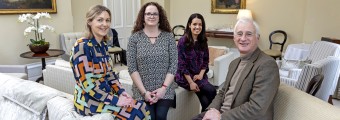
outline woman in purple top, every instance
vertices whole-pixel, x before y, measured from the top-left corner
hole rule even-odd
[[[208,66],[209,60],[209,54],[208,50],[207,39],[205,35],[205,24],[204,19],[202,15],[197,13],[193,13],[189,18],[187,23],[185,32],[184,36],[180,38],[177,46],[178,50],[178,69],[176,75],[176,81],[178,85],[188,90],[194,91],[198,97],[200,101],[202,107],[202,111],[204,111],[212,101],[216,94],[216,90],[213,85],[208,82],[208,78],[206,74],[209,70]]]

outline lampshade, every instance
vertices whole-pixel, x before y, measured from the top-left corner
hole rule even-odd
[[[252,15],[250,10],[246,9],[239,9],[237,17],[237,20],[242,18],[251,19],[252,19]]]

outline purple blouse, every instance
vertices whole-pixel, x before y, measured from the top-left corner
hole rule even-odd
[[[209,68],[208,69],[209,57],[208,47],[205,48],[208,48],[204,50],[200,50],[198,45],[194,44],[194,45],[193,49],[187,50],[186,46],[185,45],[186,37],[184,36],[180,38],[180,39],[177,46],[178,50],[178,68],[175,78],[176,76],[175,82],[180,86],[186,89],[190,90],[190,87],[185,77],[184,78],[184,74],[189,75],[192,79],[194,75],[198,75],[202,69],[206,69],[206,72],[208,72]],[[208,83],[208,78],[206,74],[204,74],[202,80],[196,80],[195,83],[200,87]]]

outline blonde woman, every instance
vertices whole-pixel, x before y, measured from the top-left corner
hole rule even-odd
[[[130,120],[139,119],[150,119],[149,112],[144,102],[135,100],[125,91],[120,82],[111,65],[112,61],[110,54],[107,53],[108,48],[106,44],[108,30],[110,30],[111,18],[111,13],[109,9],[101,5],[97,5],[90,8],[86,15],[87,20],[86,25],[87,36],[76,41],[75,45],[72,50],[72,54],[70,61],[76,81],[74,97],[74,104],[76,112],[82,115],[93,115],[103,113],[111,113],[113,118],[118,119],[126,119]]]

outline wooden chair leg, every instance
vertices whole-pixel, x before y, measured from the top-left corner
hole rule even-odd
[[[119,61],[122,67],[122,57],[123,59],[122,55],[123,57],[123,52],[119,52],[119,58],[120,56]]]
[[[330,95],[328,101],[329,104],[333,105],[332,99],[333,99],[332,95]]]

